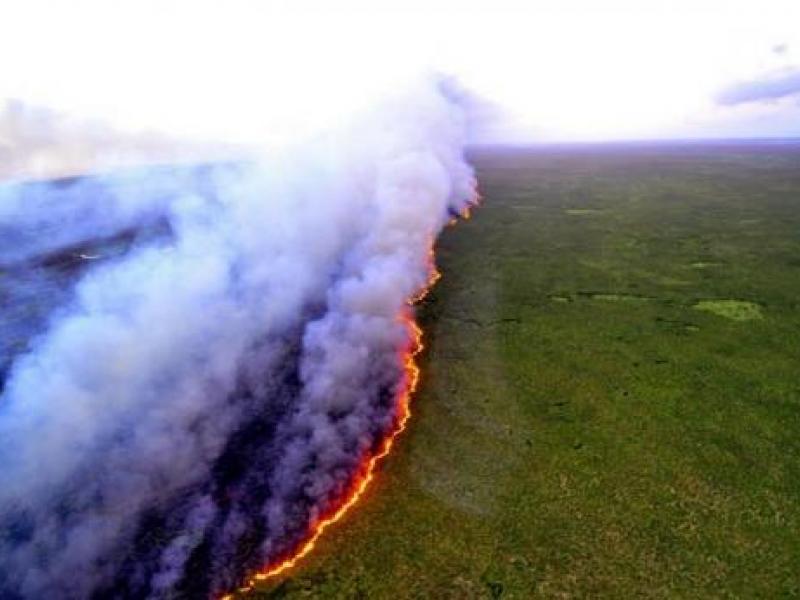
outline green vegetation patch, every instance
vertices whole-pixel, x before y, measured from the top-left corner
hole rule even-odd
[[[596,209],[586,208],[580,209],[574,208],[570,208],[563,211],[567,214],[575,216],[582,216],[593,215],[601,213],[603,211]]]
[[[761,306],[755,303],[746,301],[730,299],[725,299],[721,300],[703,300],[696,303],[693,307],[698,310],[709,312],[736,321],[744,321],[762,319],[763,317]]]
[[[650,299],[646,297],[628,294],[595,293],[590,296],[594,300],[606,302],[618,302],[639,303],[648,301]]]

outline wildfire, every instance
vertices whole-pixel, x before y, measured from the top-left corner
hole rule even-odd
[[[374,477],[377,465],[381,459],[388,455],[396,439],[404,430],[411,415],[410,406],[410,397],[416,389],[419,378],[419,369],[414,359],[424,347],[421,341],[422,331],[415,321],[410,307],[422,300],[441,276],[435,265],[434,258],[434,239],[432,235],[427,253],[428,280],[419,292],[408,299],[407,304],[400,312],[398,319],[404,326],[409,334],[409,343],[399,351],[399,360],[404,369],[396,400],[398,414],[394,429],[386,435],[377,451],[367,459],[364,468],[360,470],[348,493],[344,495],[342,503],[335,509],[312,524],[308,537],[299,547],[293,555],[273,565],[268,565],[264,571],[254,574],[245,586],[238,589],[239,593],[246,593],[254,589],[257,582],[268,580],[290,569],[312,551],[325,529],[342,518],[352,506],[357,503]],[[465,220],[470,218],[472,209],[480,204],[480,196],[476,194],[460,212],[458,216]],[[228,594],[219,600],[233,600],[233,594]],[[459,219],[454,218],[447,224],[452,225]]]
[[[368,458],[364,467],[357,476],[349,492],[345,494],[343,502],[336,509],[313,524],[309,535],[292,556],[268,567],[263,571],[255,574],[245,586],[238,589],[239,593],[246,593],[252,590],[257,582],[264,581],[285,572],[312,551],[324,530],[343,517],[351,507],[357,503],[374,477],[376,468],[380,460],[389,454],[396,438],[403,432],[410,417],[410,398],[417,386],[419,378],[419,370],[414,358],[424,347],[421,341],[422,331],[415,321],[410,307],[424,298],[432,285],[441,277],[433,262],[433,248],[432,243],[428,255],[430,276],[425,287],[417,294],[411,297],[398,316],[398,320],[403,324],[409,334],[409,343],[399,351],[399,360],[403,365],[404,371],[396,399],[397,417],[394,429],[386,435],[377,451]],[[234,594],[228,594],[220,600],[232,600]]]

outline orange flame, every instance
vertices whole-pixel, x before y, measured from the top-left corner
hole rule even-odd
[[[477,189],[477,181],[472,182],[475,190],[474,194],[459,212],[457,216],[452,216],[447,223],[448,226],[453,226],[459,222],[459,217],[463,220],[468,220],[471,218],[473,209],[479,206],[482,199]]]
[[[313,550],[322,533],[331,525],[341,519],[350,508],[357,503],[374,477],[377,465],[381,459],[388,455],[396,439],[404,430],[411,415],[410,406],[410,397],[416,389],[419,379],[419,369],[414,359],[424,348],[421,341],[422,331],[415,321],[411,309],[404,306],[397,318],[403,324],[409,334],[409,343],[399,351],[399,359],[404,368],[403,374],[396,397],[397,417],[394,428],[388,433],[375,453],[369,457],[347,493],[343,496],[344,500],[335,510],[313,523],[308,537],[291,556],[273,565],[269,565],[264,571],[254,574],[245,586],[239,588],[238,593],[246,593],[253,590],[257,582],[268,580],[290,569]],[[428,252],[429,270],[429,278],[422,290],[407,301],[409,307],[423,299],[431,287],[441,276],[433,262],[434,255],[432,241]],[[228,594],[220,600],[233,600],[233,594]]]

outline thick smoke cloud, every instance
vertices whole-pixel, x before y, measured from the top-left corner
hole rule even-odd
[[[0,404],[0,592],[2,598],[204,597],[235,586],[247,571],[287,554],[307,532],[308,525],[341,499],[363,463],[397,419],[395,398],[404,380],[399,354],[410,342],[409,326],[400,317],[430,276],[429,247],[444,224],[474,197],[472,172],[462,158],[463,116],[438,86],[425,81],[337,131],[250,163],[208,165],[197,169],[137,171],[93,183],[77,182],[72,201],[81,206],[82,220],[67,220],[48,247],[130,229],[157,232],[127,246],[126,254],[95,263],[81,273],[69,297],[9,367]],[[18,202],[3,223],[8,229],[36,230],[47,225],[46,198],[26,209]],[[42,247],[12,256],[25,265]],[[92,185],[109,211],[92,206]],[[33,247],[42,242],[21,234]]]

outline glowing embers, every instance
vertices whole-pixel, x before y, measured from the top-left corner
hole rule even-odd
[[[473,209],[480,205],[481,199],[480,195],[476,192],[473,198],[472,197],[457,214],[453,213],[447,224],[449,226],[453,226],[458,223],[459,219],[468,220],[471,218]]]
[[[409,398],[416,388],[419,378],[419,369],[415,362],[415,357],[423,348],[421,341],[422,332],[414,320],[411,308],[404,308],[398,318],[407,331],[407,342],[398,352],[398,360],[403,366],[403,374],[397,388],[395,404],[397,409],[394,427],[381,441],[377,451],[366,459],[354,477],[349,491],[342,496],[343,500],[340,505],[310,524],[307,537],[300,542],[292,555],[269,566],[263,571],[252,576],[247,584],[239,589],[239,593],[245,593],[253,589],[256,583],[276,576],[288,570],[314,549],[317,541],[327,527],[342,518],[349,509],[359,500],[374,477],[377,463],[390,452],[395,439],[405,428],[410,415]],[[434,282],[440,275],[433,269],[430,283]],[[224,596],[222,600],[230,600],[234,595]]]

